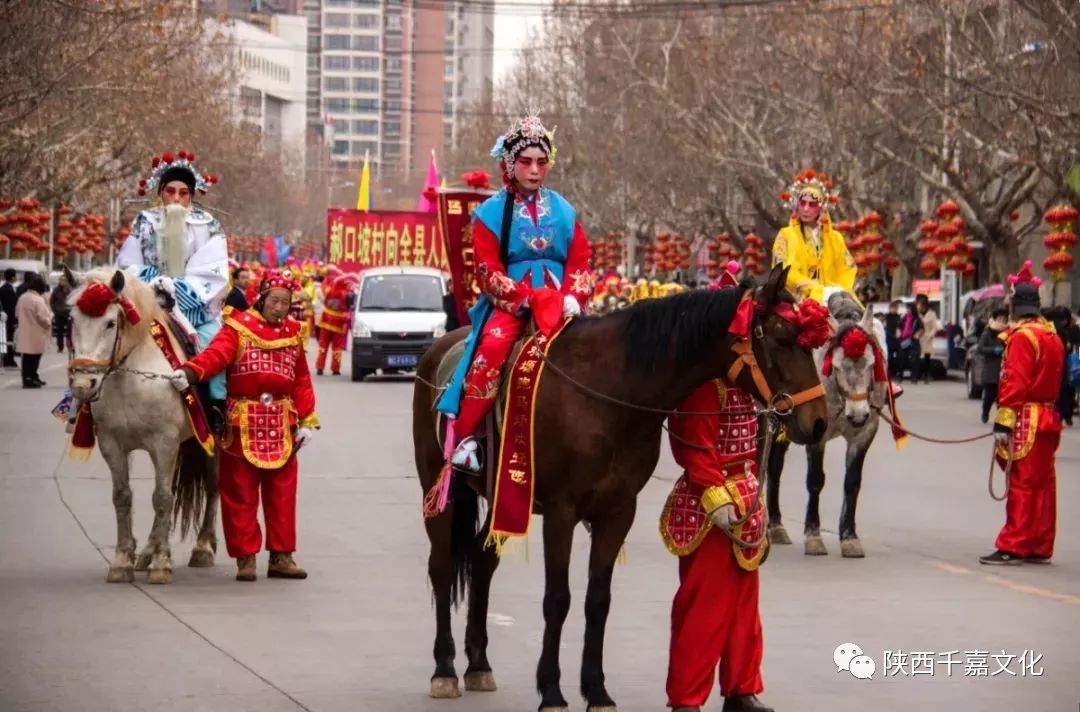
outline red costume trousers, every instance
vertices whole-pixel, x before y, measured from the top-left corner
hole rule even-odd
[[[280,469],[260,469],[250,464],[243,456],[222,451],[220,459],[219,486],[224,535],[229,556],[233,558],[255,555],[260,551],[262,540],[257,514],[261,488],[266,535],[267,550],[280,553],[290,553],[296,550],[296,525],[297,460],[294,454]]]
[[[1008,493],[1006,505],[1006,522],[995,542],[996,549],[1021,557],[1032,556],[1050,558],[1053,554],[1056,529],[1056,489],[1055,456],[1060,440],[1060,432],[1038,432],[1030,452],[1023,458],[1013,462],[1008,482]]]
[[[331,365],[331,370],[335,375],[340,373],[342,356],[346,343],[346,337],[345,333],[334,332],[324,327],[319,329],[318,350],[316,361],[316,371],[321,373],[324,369],[328,350],[332,350]]]
[[[760,670],[763,653],[763,638],[758,607],[759,581],[758,571],[746,571],[737,564],[730,539],[720,531],[710,531],[695,551],[679,559],[680,585],[672,607],[672,631],[667,686],[669,706],[703,706],[709,697],[718,666],[721,692],[723,696],[757,694],[764,690]]]
[[[507,312],[496,309],[482,329],[471,366],[466,376],[458,415],[454,423],[454,436],[459,440],[474,434],[496,399],[501,381],[502,369],[508,359],[516,341],[520,338],[526,325],[526,318],[514,316]]]

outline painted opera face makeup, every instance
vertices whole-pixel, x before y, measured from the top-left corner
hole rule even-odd
[[[161,200],[164,205],[177,204],[185,208],[190,207],[192,196],[189,186],[182,181],[171,181],[162,188],[161,195]]]
[[[540,147],[532,146],[521,151],[516,158],[514,164],[514,173],[515,183],[522,192],[532,193],[538,190],[546,179],[549,168],[549,157]]]
[[[815,224],[819,221],[822,211],[822,207],[823,203],[821,198],[810,193],[805,193],[799,196],[796,208],[797,216],[800,222],[807,224]]]

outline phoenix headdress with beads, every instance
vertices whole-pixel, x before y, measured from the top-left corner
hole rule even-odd
[[[202,174],[195,166],[195,154],[185,150],[180,150],[175,154],[168,152],[153,157],[151,164],[152,168],[149,175],[139,181],[138,192],[140,196],[156,194],[162,186],[174,180],[180,180],[189,185],[193,192],[197,191],[201,194],[206,194],[210,186],[218,182],[218,176],[209,174]]]
[[[555,165],[556,149],[553,140],[555,129],[547,130],[538,116],[533,112],[515,122],[506,133],[498,137],[491,151],[491,156],[499,160],[505,182],[513,176],[513,165],[519,153],[530,147],[539,147],[548,155],[549,165]]]
[[[780,194],[780,198],[792,212],[796,210],[800,196],[811,195],[820,200],[825,210],[839,202],[839,193],[834,184],[825,173],[809,168],[796,174],[791,185],[785,191]]]

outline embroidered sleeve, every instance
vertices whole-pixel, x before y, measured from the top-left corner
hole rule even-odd
[[[575,297],[580,304],[584,308],[593,292],[593,281],[589,266],[591,248],[586,235],[580,223],[575,222],[573,236],[568,251],[564,272],[565,276],[562,286],[562,293]]]
[[[787,236],[781,231],[774,240],[773,247],[773,265],[781,264],[790,268],[786,286],[789,292],[801,298],[808,296],[820,300],[822,289],[820,283],[812,279],[807,271],[805,265],[799,264],[797,251],[793,249]]]
[[[1028,398],[1036,368],[1036,354],[1031,342],[1020,328],[1012,332],[1006,343],[999,385],[998,398],[999,409],[994,423],[1000,428],[1011,429],[1015,426],[1018,413]]]
[[[514,282],[509,276],[500,258],[499,239],[481,221],[475,220],[473,234],[476,263],[476,278],[481,289],[499,310],[516,314],[527,301],[532,290],[527,284]]]
[[[229,325],[223,325],[206,349],[201,352],[192,359],[182,365],[194,372],[199,381],[203,381],[213,377],[224,370],[231,363],[235,360],[239,343],[239,333]]]
[[[293,402],[300,420],[300,427],[304,427],[316,429],[321,428],[318,418],[315,414],[315,393],[311,379],[305,351],[301,343],[296,363]]]

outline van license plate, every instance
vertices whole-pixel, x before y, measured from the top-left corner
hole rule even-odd
[[[406,367],[415,366],[418,362],[418,357],[415,355],[389,355],[387,358],[387,365],[393,367]]]

